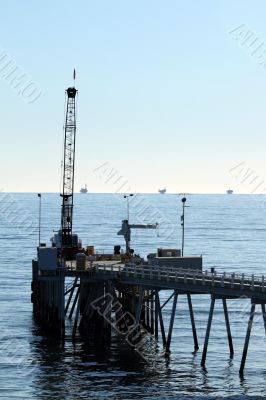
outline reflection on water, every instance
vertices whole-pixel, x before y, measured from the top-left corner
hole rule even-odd
[[[106,349],[98,345],[90,345],[79,339],[74,345],[69,334],[63,344],[54,341],[50,338],[43,336],[35,329],[32,336],[36,338],[31,345],[31,357],[38,363],[31,377],[32,395],[37,398],[44,399],[51,397],[68,399],[103,398],[110,397],[114,399],[148,399],[156,396],[161,399],[176,398],[198,395],[219,397],[228,396],[237,391],[248,395],[250,388],[246,380],[239,378],[237,372],[234,368],[234,361],[229,358],[221,365],[219,359],[208,368],[204,369],[200,367],[200,353],[178,354],[178,346],[174,346],[173,353],[169,359],[164,357],[159,346],[157,346],[157,355],[155,359],[146,362],[115,333],[112,338],[110,348]]]

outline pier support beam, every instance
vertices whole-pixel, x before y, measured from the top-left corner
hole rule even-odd
[[[128,326],[128,322],[126,318],[125,317],[125,311],[123,310],[121,293],[117,296],[114,286],[112,290],[112,294],[114,301],[113,306],[113,310],[115,314],[115,320],[116,318],[115,324],[118,331],[124,333],[129,331],[130,327]]]
[[[154,330],[155,338],[158,339],[158,326],[159,318],[159,314],[156,298],[156,291],[154,296],[155,310],[155,318],[154,325],[155,323]]]
[[[80,291],[80,287],[78,287],[73,303],[70,311],[69,318],[70,319],[72,319],[72,316],[74,312],[75,307],[79,297]]]
[[[111,323],[112,319],[111,317],[112,311],[112,307],[114,303],[113,292],[113,288],[112,281],[107,281],[105,284],[105,295],[107,300],[107,304],[110,300],[108,299],[112,299],[108,306],[107,306],[105,311],[104,313],[104,317],[102,321],[102,331],[103,341],[105,346],[110,344],[111,340]]]
[[[209,338],[211,326],[213,314],[215,303],[215,298],[213,297],[212,296],[210,310],[209,315],[207,328],[204,345],[202,356],[201,364],[204,368],[206,359],[208,344]]]
[[[143,286],[140,286],[139,289],[139,297],[136,311],[135,320],[135,327],[139,326],[140,319],[142,306],[144,294]]]
[[[150,303],[149,299],[150,291],[148,290],[147,289],[146,294],[145,306],[146,316],[146,328],[149,333],[150,331]]]
[[[224,298],[222,299],[224,312],[226,325],[228,340],[229,347],[230,351],[230,358],[233,358],[234,354],[234,352],[232,338],[230,326],[228,313],[226,299]]]
[[[178,294],[178,293],[175,289],[174,294],[174,298],[173,303],[171,316],[169,328],[166,345],[165,354],[166,357],[170,355],[170,347],[172,335],[172,333],[174,321],[176,309]]]
[[[163,320],[162,313],[160,305],[160,302],[158,290],[156,290],[155,294],[155,298],[157,311],[159,316],[160,326],[162,337],[163,345],[166,346],[166,338],[164,326]]]
[[[78,302],[77,305],[75,318],[72,331],[72,339],[75,340],[76,332],[78,324],[80,308],[81,297],[81,288],[78,289],[80,289],[77,293],[77,295],[79,294],[78,298]],[[73,310],[74,312],[74,307]]]
[[[255,304],[256,303],[252,302],[248,325],[246,335],[244,347],[242,356],[241,363],[240,367],[239,374],[242,375],[244,370],[245,364],[248,348],[249,342],[252,326],[255,310]]]
[[[66,315],[72,299],[77,283],[78,279],[77,276],[74,281],[73,286],[70,291],[70,292],[67,303],[65,309],[65,315]]]
[[[154,334],[154,293],[152,293],[150,302],[151,312],[151,334]]]
[[[34,319],[39,323],[43,330],[48,333],[53,332],[51,333],[62,339],[65,335],[65,299],[64,295],[65,291],[65,277],[61,270],[57,275],[53,271],[44,275],[39,275],[38,262],[33,261],[33,267],[32,296]]]
[[[234,353],[232,337],[231,332],[229,319],[227,307],[226,298],[221,296],[216,296],[212,295],[209,315],[206,333],[203,351],[202,355],[201,366],[205,367],[206,356],[207,354],[208,344],[210,333],[213,315],[215,303],[216,298],[217,299],[221,299],[223,303],[223,307],[225,319],[227,334],[228,341],[230,353],[230,358],[233,358]]]
[[[197,351],[199,348],[198,342],[196,329],[194,317],[193,308],[192,304],[191,295],[189,294],[187,294],[188,303],[189,307],[190,317],[191,321],[192,329],[194,344],[194,351]]]
[[[261,305],[262,311],[264,325],[265,331],[266,334],[266,314],[265,305],[263,302]]]

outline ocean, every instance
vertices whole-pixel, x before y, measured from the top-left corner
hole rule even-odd
[[[31,290],[31,260],[35,258],[38,239],[39,198],[33,193],[0,193],[0,200],[0,288],[0,399],[153,399],[218,399],[222,398],[243,399],[249,398],[266,399],[266,338],[261,311],[258,306],[254,321],[244,377],[238,375],[250,308],[250,300],[241,299],[228,301],[228,307],[235,353],[234,358],[230,359],[224,318],[221,301],[216,302],[205,370],[200,363],[211,297],[204,295],[192,296],[200,350],[195,354],[186,297],[179,295],[173,333],[170,359],[164,359],[161,338],[158,343],[151,338],[149,360],[144,360],[129,347],[118,334],[114,333],[110,349],[85,344],[79,336],[74,344],[71,339],[71,321],[67,321],[65,342],[61,343],[50,337],[43,336],[32,317]],[[266,273],[266,196],[244,195],[187,195],[185,214],[185,232],[184,255],[202,255],[204,270],[213,267],[220,271],[260,275]],[[160,247],[180,248],[182,239],[180,217],[182,210],[181,195],[157,194],[143,195],[137,194],[129,199],[129,217],[131,223],[159,223],[159,228],[155,230],[133,230],[131,246],[137,254],[145,256]],[[117,235],[122,219],[127,218],[127,203],[121,194],[74,194],[74,230],[82,238],[84,247],[92,244],[97,251],[111,252],[115,244],[124,246],[123,237]],[[49,245],[50,238],[60,225],[60,195],[53,193],[43,193],[41,199],[41,241]],[[165,308],[165,323],[168,327],[171,306],[170,301]],[[162,301],[171,294],[165,291],[161,295]]]

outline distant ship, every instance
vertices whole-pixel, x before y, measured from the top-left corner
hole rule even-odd
[[[87,193],[88,191],[87,186],[85,183],[85,187],[80,189],[80,193]]]
[[[233,194],[233,190],[231,189],[229,189],[225,191],[227,192],[225,193],[229,194]]]
[[[162,188],[164,189],[160,189],[157,191],[161,194],[167,193],[166,192],[166,188]]]

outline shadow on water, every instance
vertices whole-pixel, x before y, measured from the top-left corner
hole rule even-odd
[[[61,399],[71,399],[74,395],[76,399],[83,398],[93,398],[106,397],[119,398],[115,396],[123,396],[120,398],[134,398],[142,397],[142,390],[143,380],[149,380],[151,377],[145,361],[117,337],[113,338],[110,348],[106,349],[98,343],[90,344],[78,339],[73,343],[70,337],[67,337],[63,344],[47,336],[39,336],[40,332],[35,330],[34,332],[36,340],[32,343],[32,357],[37,362],[32,383],[36,397],[41,398],[47,398],[51,397]]]
[[[171,356],[167,359],[163,356],[161,347],[157,345],[153,346],[153,357],[146,361],[133,349],[117,335],[113,335],[110,347],[106,348],[98,343],[86,343],[78,337],[74,344],[68,335],[63,343],[42,333],[34,326],[33,333],[33,341],[31,345],[32,358],[37,362],[32,378],[32,387],[34,396],[39,399],[55,398],[62,399],[105,398],[110,397],[114,399],[147,399],[152,397],[167,398],[179,398],[184,395],[209,395],[215,392],[215,388],[211,386],[208,376],[208,371],[200,369],[197,355],[190,355],[186,358],[175,356]]]

